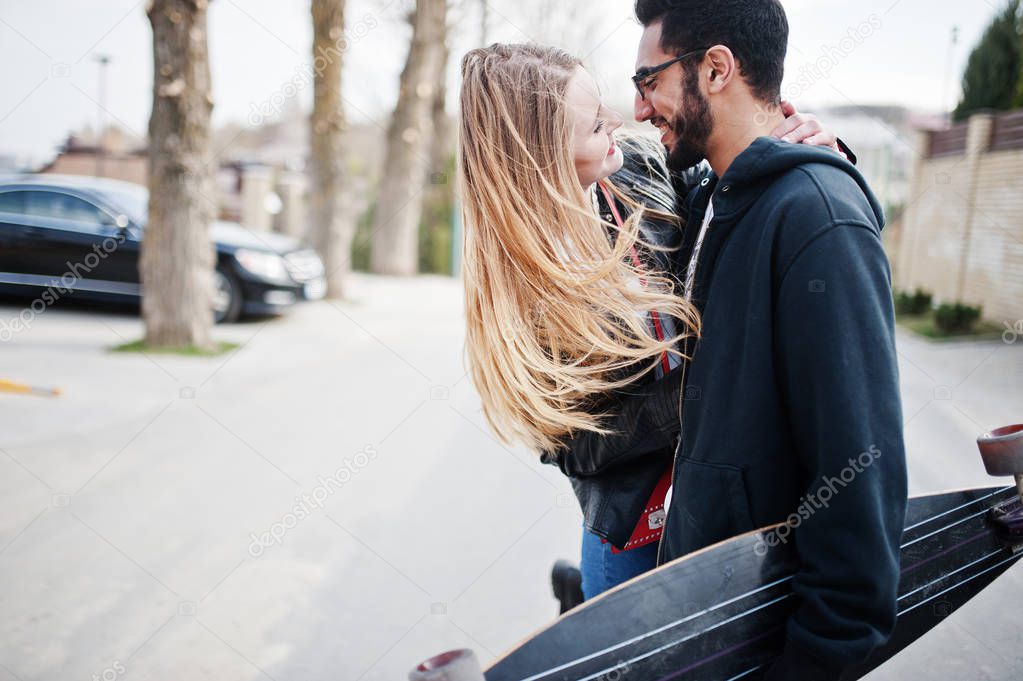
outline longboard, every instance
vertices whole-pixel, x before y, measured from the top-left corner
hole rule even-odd
[[[619,586],[569,612],[493,663],[485,672],[485,681],[705,681],[751,681],[761,677],[782,648],[785,622],[797,604],[790,585],[796,565],[796,555],[790,544],[766,541],[776,525],[733,538],[684,557]],[[843,680],[860,678],[922,636],[1023,557],[1023,544],[1001,538],[987,518],[990,508],[1020,497],[1015,487],[995,487],[934,494],[910,499],[902,543],[897,627],[888,643],[874,652],[868,660],[843,674]]]

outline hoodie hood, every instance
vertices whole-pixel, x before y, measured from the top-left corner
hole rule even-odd
[[[711,181],[708,188],[713,187],[713,198],[716,216],[729,220],[738,219],[760,195],[784,174],[798,167],[811,164],[828,166],[839,169],[855,181],[867,199],[882,230],[885,222],[883,210],[862,174],[850,163],[832,149],[811,145],[785,142],[771,137],[759,137],[737,157],[716,185]],[[703,200],[711,199],[708,194]]]

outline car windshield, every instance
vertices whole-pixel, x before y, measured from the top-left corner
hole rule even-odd
[[[138,226],[144,227],[147,221],[148,213],[148,190],[144,186],[128,186],[112,188],[107,187],[103,188],[102,192],[113,208],[122,212]]]

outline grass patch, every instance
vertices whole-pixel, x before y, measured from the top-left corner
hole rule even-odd
[[[897,315],[897,321],[900,326],[930,340],[979,340],[1000,339],[1004,328],[990,322],[978,321],[970,332],[965,334],[960,333],[949,334],[938,329],[932,314],[926,315]]]
[[[235,343],[221,342],[215,343],[213,348],[207,349],[194,346],[187,346],[155,347],[146,345],[144,339],[112,347],[111,352],[117,352],[130,353],[134,352],[146,354],[162,354],[201,357],[211,357],[220,355],[238,348],[239,344]]]

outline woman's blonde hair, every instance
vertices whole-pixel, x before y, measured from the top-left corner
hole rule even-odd
[[[468,362],[488,422],[503,441],[518,440],[535,449],[548,452],[563,447],[562,438],[580,429],[602,433],[600,403],[609,392],[624,387],[655,366],[664,352],[679,354],[676,345],[685,334],[698,331],[698,318],[692,307],[674,293],[671,279],[653,272],[641,271],[630,260],[630,249],[637,245],[657,249],[638,238],[643,208],[604,181],[632,211],[623,228],[601,221],[575,170],[572,149],[572,118],[565,101],[566,87],[582,62],[557,48],[498,44],[468,52],[462,62],[459,144],[459,182],[465,231],[464,270]],[[651,311],[681,319],[683,334],[658,341],[647,324]]]

